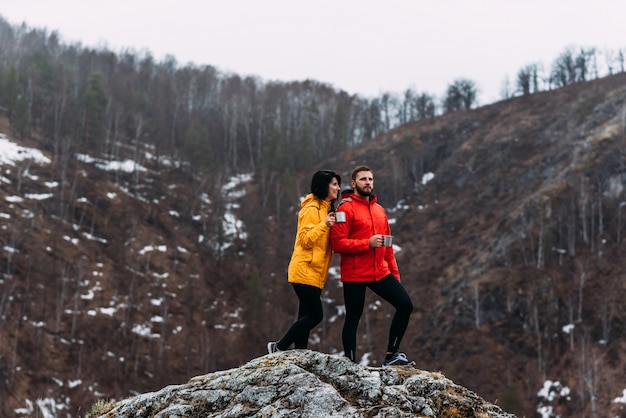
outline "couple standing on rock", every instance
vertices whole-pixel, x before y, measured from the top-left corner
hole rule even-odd
[[[313,176],[311,183],[311,193],[302,201],[294,247],[288,271],[288,280],[292,285],[299,300],[298,319],[280,340],[268,343],[268,353],[286,350],[293,344],[296,349],[306,349],[310,331],[322,321],[323,313],[321,293],[326,281],[333,251],[341,255],[340,266],[346,313],[342,334],[344,353],[351,361],[356,362],[356,337],[357,329],[364,307],[366,288],[370,289],[396,309],[390,326],[388,345],[383,367],[395,365],[413,365],[399,349],[413,309],[411,299],[400,281],[400,276],[390,239],[390,229],[385,210],[377,202],[377,197],[373,194],[374,182],[372,170],[365,166],[358,166],[353,170],[350,181],[351,191],[345,192],[340,196],[341,178],[336,172],[329,170],[318,171]],[[333,204],[340,199],[340,211],[336,212]]]

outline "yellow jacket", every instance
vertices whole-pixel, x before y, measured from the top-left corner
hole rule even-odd
[[[302,202],[298,217],[298,224],[294,248],[288,270],[288,282],[310,285],[323,289],[325,284],[332,257],[329,239],[331,229],[324,222],[328,214],[330,202],[316,198],[313,194],[308,194]]]

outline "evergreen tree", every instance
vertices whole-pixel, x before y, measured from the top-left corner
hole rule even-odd
[[[2,88],[0,92],[0,105],[6,108],[9,119],[12,123],[18,96],[19,86],[18,82],[17,69],[13,66],[9,66],[8,70],[6,70],[2,82]]]
[[[90,77],[84,101],[84,110],[85,114],[83,136],[83,141],[87,149],[91,149],[99,144],[103,143],[105,128],[106,112],[108,100],[103,84],[101,73],[97,72]]]

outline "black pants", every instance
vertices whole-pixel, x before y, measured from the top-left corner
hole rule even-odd
[[[306,349],[308,344],[309,334],[312,329],[322,321],[323,315],[323,310],[321,300],[321,289],[315,286],[292,283],[294,289],[299,300],[299,306],[298,319],[290,328],[285,335],[277,344],[278,350],[287,350],[293,343],[296,349]]]
[[[410,297],[400,282],[391,274],[378,281],[368,282],[343,282],[346,315],[342,335],[345,356],[356,362],[356,332],[364,307],[366,289],[369,287],[372,291],[392,305],[396,310],[390,326],[387,351],[394,353],[399,351],[399,347],[406,330],[413,307]]]

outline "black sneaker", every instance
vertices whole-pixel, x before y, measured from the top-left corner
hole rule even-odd
[[[409,361],[404,353],[399,353],[397,352],[386,358],[383,362],[382,367],[385,368],[391,366],[412,366],[416,363],[413,361]]]
[[[280,351],[277,346],[277,342],[269,342],[267,345],[267,349],[269,354],[272,354]]]

